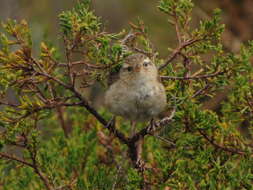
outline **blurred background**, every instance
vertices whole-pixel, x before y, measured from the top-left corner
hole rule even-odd
[[[137,18],[143,19],[149,31],[149,35],[161,57],[165,57],[169,55],[167,47],[173,47],[176,45],[174,29],[169,26],[166,19],[166,15],[159,12],[157,8],[158,0],[147,0],[143,1],[129,0],[92,0],[92,5],[97,15],[99,15],[103,21],[105,27],[108,32],[118,32],[125,28],[129,28],[128,22],[135,22]],[[31,27],[33,40],[35,49],[39,50],[39,45],[42,40],[47,40],[53,42],[53,44],[63,51],[62,46],[62,42],[59,36],[59,27],[58,16],[62,11],[71,9],[78,0],[53,0],[34,1],[28,0],[0,0],[0,20],[3,21],[9,18],[20,20],[21,19],[26,19]],[[241,42],[245,42],[253,39],[253,0],[215,0],[211,1],[195,0],[195,6],[193,12],[193,16],[192,23],[193,27],[197,26],[201,19],[205,19],[210,17],[213,9],[218,8],[222,9],[222,22],[226,24],[226,30],[223,36],[223,41],[225,48],[229,51],[236,52],[239,50]],[[227,93],[226,90],[220,94],[206,105],[210,109],[216,109],[221,101],[225,99]]]
[[[167,52],[166,48],[169,46],[173,46],[175,38],[173,28],[169,28],[166,20],[166,16],[157,10],[158,0],[146,0],[144,1],[128,0],[121,1],[117,0],[93,0],[92,3],[94,9],[97,15],[101,17],[105,24],[106,30],[110,32],[118,32],[124,28],[128,28],[128,21],[135,21],[138,17],[144,20],[148,28],[150,37],[155,45],[155,46],[162,56],[166,56]],[[59,38],[59,28],[57,16],[61,11],[71,9],[78,0],[56,0],[52,1],[48,0],[39,1],[23,0],[0,0],[0,17],[1,21],[8,19],[6,18],[19,19],[26,19],[31,26],[35,47],[39,44],[41,40],[46,39],[54,42],[59,48],[61,45]],[[223,15],[222,14],[223,21],[226,25],[226,31],[223,37],[225,45],[230,51],[238,51],[239,43],[252,39],[253,33],[253,0],[221,0],[208,1],[194,0],[195,6],[193,13],[193,25],[197,25],[200,19],[208,18],[211,14],[213,9],[218,8],[222,9]]]

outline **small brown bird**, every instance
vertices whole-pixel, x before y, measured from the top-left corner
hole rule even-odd
[[[146,56],[138,53],[139,54],[134,54],[127,57],[120,71],[118,80],[112,84],[106,92],[105,97],[105,105],[113,114],[121,116],[131,121],[147,121],[155,117],[165,109],[166,103],[166,95],[165,90],[163,84],[159,80],[158,70],[152,61]]]

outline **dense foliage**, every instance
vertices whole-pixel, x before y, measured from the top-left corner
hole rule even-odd
[[[28,25],[25,20],[19,21],[9,20],[2,24],[0,41],[0,190],[43,189],[54,190],[63,189],[167,189],[251,189],[253,177],[252,142],[251,134],[253,103],[252,80],[253,73],[250,59],[253,53],[253,43],[242,46],[239,54],[234,54],[226,51],[222,44],[221,37],[224,27],[220,22],[220,10],[214,10],[211,20],[201,20],[197,29],[191,26],[191,13],[194,6],[190,0],[160,0],[158,9],[165,14],[169,24],[175,27],[175,37],[178,41],[177,45],[169,48],[168,57],[164,59],[159,57],[148,37],[148,30],[141,20],[130,24],[131,32],[122,31],[116,34],[107,33],[103,24],[90,8],[90,1],[79,2],[76,7],[59,15],[61,38],[64,43],[65,52],[61,55],[51,43],[41,42],[40,54],[36,56]],[[109,78],[118,71],[126,56],[135,52],[140,52],[152,58],[159,68],[162,81],[165,85],[168,99],[167,111],[162,119],[157,121],[157,128],[150,130],[149,124],[140,123],[136,134],[130,138],[130,123],[117,117],[116,123],[110,122],[112,115],[102,107],[94,105],[84,92],[93,90],[97,85],[102,89],[107,89]],[[217,93],[223,90],[230,91],[227,99],[215,110],[211,110],[207,105]],[[142,156],[144,162],[142,166],[136,164],[134,154],[136,140],[141,137],[145,138]]]

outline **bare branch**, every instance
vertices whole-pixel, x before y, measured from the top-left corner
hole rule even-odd
[[[117,130],[115,126],[115,116],[107,123],[108,124],[104,126],[113,134],[123,143],[127,145],[129,144],[129,139],[126,138],[124,134]]]
[[[238,149],[234,149],[222,146],[223,145],[218,144],[206,134],[202,131],[203,130],[198,129],[199,133],[210,143],[215,147],[227,152],[230,152],[235,154],[244,155],[247,153],[243,151]]]
[[[39,169],[36,162],[30,163],[24,160],[13,155],[11,155],[4,153],[0,152],[0,158],[4,158],[10,160],[18,162],[26,166],[33,168],[35,172],[40,178],[43,182],[47,189],[48,190],[53,190],[53,188],[50,184],[49,181],[46,176],[45,177]]]
[[[195,43],[204,40],[202,39],[192,39],[187,41],[186,41],[179,46],[179,47],[174,50],[172,54],[168,57],[164,64],[162,64],[159,68],[159,70],[162,70],[163,69],[169,64],[180,54],[183,49]]]
[[[228,71],[220,71],[210,74],[195,76],[178,77],[174,76],[160,76],[162,80],[196,80],[210,78],[217,77],[215,76],[221,75],[227,72]]]
[[[163,118],[162,120],[158,121],[155,123],[151,123],[146,127],[135,134],[130,138],[128,139],[127,144],[130,158],[134,164],[135,168],[142,174],[144,173],[142,172],[146,169],[145,165],[145,162],[141,159],[142,149],[144,137],[149,134],[152,135],[152,133],[153,133],[162,127],[165,126],[171,122],[175,114],[176,108],[174,108],[170,116],[168,117]],[[147,182],[144,183],[147,184]]]
[[[175,107],[172,111],[171,115],[168,117],[163,118],[162,120],[158,121],[152,125],[153,124],[149,124],[148,126],[141,130],[133,136],[130,140],[130,141],[134,142],[138,140],[141,137],[143,137],[147,135],[147,134],[151,134],[160,128],[164,126],[165,126],[171,122],[175,114],[176,110],[176,109]]]
[[[209,84],[208,84],[199,90],[194,94],[193,95],[191,98],[194,98],[198,96],[199,95],[200,95],[209,88],[212,86]]]
[[[182,41],[182,36],[180,31],[180,27],[178,19],[178,16],[175,9],[177,8],[175,7],[173,7],[173,12],[172,17],[174,18],[174,22],[173,22],[175,27],[177,38],[179,46],[181,45]]]
[[[57,108],[58,118],[59,120],[65,136],[67,139],[69,136],[69,134],[71,130],[72,129],[68,126],[67,125],[64,118],[63,113],[64,115],[63,108],[64,107],[57,107],[56,110]]]
[[[56,82],[60,85],[66,88],[67,89],[72,89],[72,86],[66,84],[55,77],[52,76],[45,72],[34,71],[37,73],[43,76]]]
[[[18,108],[18,105],[6,102],[0,100],[0,105],[8,106],[16,108],[17,106]]]
[[[34,167],[33,164],[30,163],[24,160],[13,155],[8,154],[1,152],[0,153],[0,158],[4,158],[10,160],[16,161],[22,164],[33,168]]]

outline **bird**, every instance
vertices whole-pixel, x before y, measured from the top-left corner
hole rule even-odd
[[[166,94],[165,89],[159,78],[158,70],[155,65],[150,58],[143,54],[139,53],[135,53],[128,56],[123,63],[119,72],[119,77],[117,81],[110,85],[108,89],[105,93],[105,105],[111,113],[117,116],[120,116],[128,120],[136,122],[143,122],[148,121],[153,119],[157,116],[165,109],[167,102]]]

